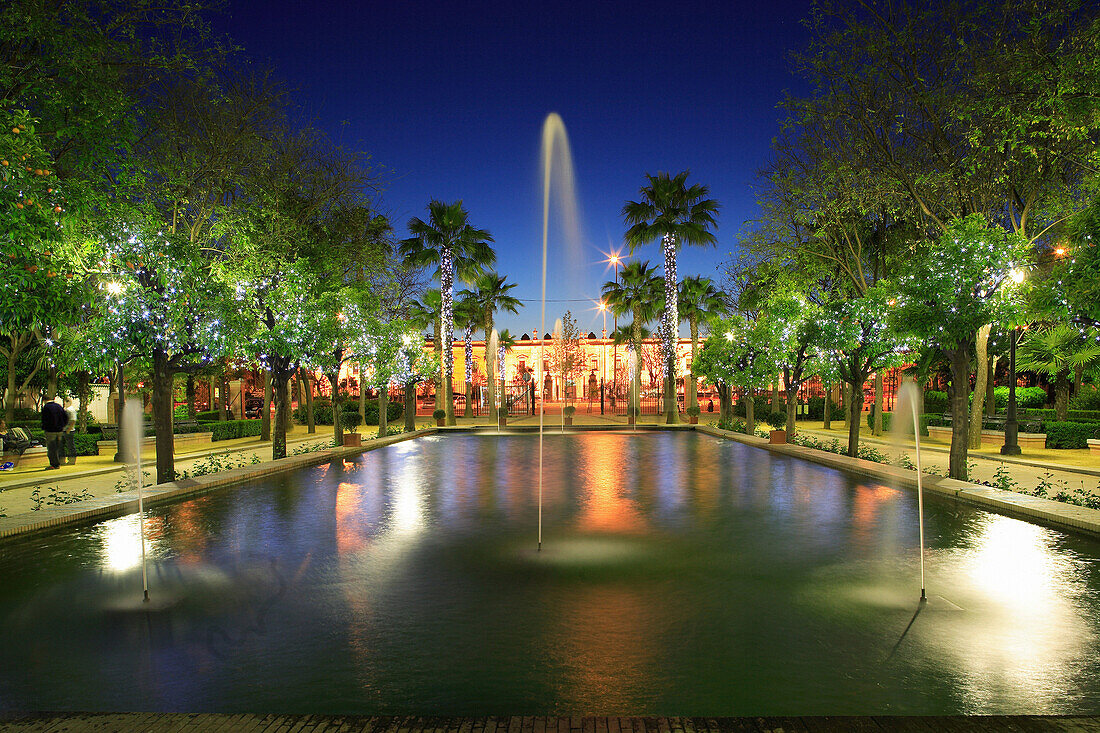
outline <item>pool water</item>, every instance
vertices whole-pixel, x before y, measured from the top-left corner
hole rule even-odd
[[[1100,712],[1100,546],[1097,542],[934,498],[926,499],[928,605],[920,607],[916,495],[791,458],[692,432],[550,434],[546,435],[542,550],[536,551],[538,437],[458,434],[420,438],[317,467],[156,509],[148,514],[151,610],[142,610],[138,519],[133,515],[0,545],[0,709],[417,714],[615,714],[722,715],[1091,713]]]

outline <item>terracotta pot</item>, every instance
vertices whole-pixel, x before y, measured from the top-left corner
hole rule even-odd
[[[498,413],[498,426],[503,427],[507,426],[507,415],[502,413]]]
[[[436,422],[437,427],[444,427],[445,423],[445,418],[438,418],[437,417]]]
[[[564,417],[564,425],[567,426],[572,426],[573,422],[573,418],[569,416],[565,416],[567,417]]]
[[[695,425],[693,424],[698,424],[698,416],[689,416],[689,423]]]
[[[628,416],[628,425],[634,425],[636,422],[636,418],[633,416]]]
[[[787,441],[787,435],[785,430],[772,430],[769,435],[769,444],[785,444]]]
[[[343,436],[343,443],[344,447],[361,447],[361,435],[358,433],[345,433]]]

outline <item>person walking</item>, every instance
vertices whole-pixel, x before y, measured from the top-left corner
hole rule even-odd
[[[77,415],[76,408],[73,402],[70,398],[66,398],[63,405],[67,416],[67,423],[63,432],[63,440],[66,465],[76,465],[75,431],[77,423]]]
[[[53,399],[46,402],[41,410],[41,426],[45,434],[47,453],[49,464],[45,470],[55,470],[60,468],[60,460],[63,449],[63,431],[68,422],[68,416],[64,408],[57,400]]]

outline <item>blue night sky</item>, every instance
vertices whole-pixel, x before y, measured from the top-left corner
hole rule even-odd
[[[729,257],[742,224],[756,214],[753,189],[757,171],[767,163],[784,91],[805,95],[805,83],[791,74],[786,52],[803,46],[807,37],[799,22],[809,11],[809,1],[703,2],[685,6],[647,2],[456,3],[232,0],[216,24],[258,61],[271,63],[312,118],[341,144],[368,152],[385,169],[386,185],[381,206],[403,238],[409,218],[425,215],[429,199],[463,200],[473,225],[489,230],[495,238],[499,272],[518,284],[513,293],[530,302],[517,316],[501,315],[497,324],[519,335],[539,326],[541,227],[540,133],[545,115],[556,110],[565,122],[572,148],[583,241],[579,267],[567,267],[552,224],[547,300],[547,327],[569,307],[583,329],[599,332],[602,322],[593,302],[611,273],[603,261],[610,249],[622,249],[624,201],[637,198],[647,172],[691,170],[690,182],[705,183],[721,205],[717,248],[680,250],[678,276],[701,274],[721,282],[720,264]],[[655,243],[636,254],[660,266],[660,248]]]

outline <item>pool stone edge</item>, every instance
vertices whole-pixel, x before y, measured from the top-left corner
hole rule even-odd
[[[925,473],[922,478],[923,490],[1018,519],[1062,530],[1074,531],[1095,538],[1100,538],[1100,510],[1089,508]],[[698,425],[695,430],[701,433],[738,442],[779,454],[792,456],[836,469],[856,477],[873,479],[891,486],[898,486],[913,490],[917,489],[917,471],[791,444],[770,444],[767,439],[719,429],[711,426]]]
[[[279,474],[345,457],[357,455],[400,442],[436,433],[438,428],[428,427],[413,432],[372,439],[358,447],[336,447],[244,466],[226,471],[151,486],[143,489],[143,502],[146,507],[155,506],[245,483],[256,479]],[[0,542],[23,537],[32,534],[53,531],[63,527],[136,512],[138,508],[137,492],[133,490],[104,497],[98,497],[70,504],[44,507],[38,510],[0,518]]]

